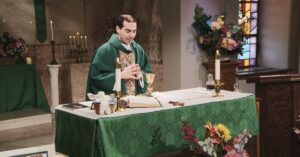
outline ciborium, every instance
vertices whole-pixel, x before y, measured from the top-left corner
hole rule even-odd
[[[146,73],[146,81],[148,85],[147,91],[146,94],[150,96],[151,96],[151,95],[153,91],[153,84],[155,76],[155,74],[153,73]]]

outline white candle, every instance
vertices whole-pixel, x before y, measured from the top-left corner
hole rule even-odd
[[[81,48],[83,49],[84,48],[83,41],[83,36],[80,36],[81,42]]]
[[[85,38],[85,49],[87,49],[87,36],[83,37]]]
[[[73,49],[72,42],[72,36],[69,36],[70,41],[69,39],[70,45],[70,49]]]
[[[77,45],[79,45],[79,32],[75,33],[77,34]]]
[[[121,68],[117,66],[116,65],[115,74],[116,72],[115,77],[115,90],[118,91],[116,92],[121,91]],[[116,63],[116,64],[120,62],[119,59],[120,58],[117,58]]]
[[[220,80],[220,59],[219,54],[220,56],[219,51],[220,50],[217,50],[216,55],[217,56],[215,60],[215,80]]]
[[[75,36],[73,36],[73,41],[74,43],[73,46],[74,44],[73,48],[76,49],[76,45]]]
[[[54,41],[53,28],[53,21],[50,21],[50,28],[51,36],[51,40]]]

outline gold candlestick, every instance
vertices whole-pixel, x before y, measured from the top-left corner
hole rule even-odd
[[[116,81],[115,79],[116,83],[115,82],[116,89],[115,96],[117,99],[117,105],[115,109],[115,112],[123,111],[123,106],[122,108],[120,98],[122,97],[121,86],[121,70],[120,72],[121,67],[121,63],[119,59],[120,58],[117,58],[115,64],[116,68],[115,66],[116,70]]]
[[[147,92],[145,93],[149,96],[151,96],[151,95],[153,91],[153,84],[155,76],[155,74],[153,73],[146,73],[146,81],[148,85]]]
[[[224,83],[220,83],[222,82],[220,80],[216,80],[215,83],[215,95],[212,96],[215,97],[222,97],[225,95],[220,94],[221,88],[222,85],[223,87]]]
[[[123,111],[123,107],[122,109],[121,105],[120,101],[121,103],[120,99],[122,95],[121,91],[117,91],[115,92],[115,96],[117,99],[117,107],[115,108],[115,112]]]

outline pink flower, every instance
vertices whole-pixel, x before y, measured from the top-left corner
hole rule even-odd
[[[227,44],[226,48],[230,51],[234,50],[237,46],[237,42],[234,40],[229,38],[228,40],[227,38]]]
[[[17,38],[14,44],[15,48],[20,48],[23,44],[23,43],[22,39],[18,38],[18,40]]]

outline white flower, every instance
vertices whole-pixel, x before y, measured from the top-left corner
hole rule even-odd
[[[248,21],[248,17],[246,16],[245,15],[242,19],[242,20],[244,23]]]
[[[246,16],[243,17],[238,20],[238,24],[240,25],[247,22],[248,21],[248,17]]]
[[[213,21],[215,22],[212,22],[210,27],[211,27],[212,30],[217,30],[221,28],[221,26],[219,22]]]
[[[243,22],[243,20],[241,19],[238,20],[238,25],[241,25]]]

